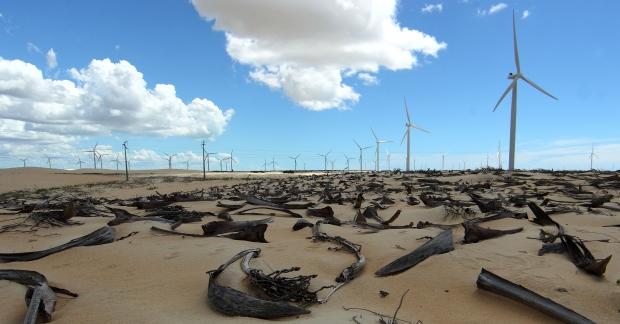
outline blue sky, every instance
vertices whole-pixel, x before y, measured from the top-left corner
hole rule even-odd
[[[520,86],[517,131],[517,168],[588,168],[591,144],[596,150],[595,168],[620,168],[620,132],[616,127],[620,119],[618,83],[620,44],[617,40],[619,2],[607,1],[399,1],[393,20],[399,27],[422,32],[435,40],[434,45],[404,44],[416,48],[408,52],[418,61],[410,66],[391,55],[380,55],[382,48],[370,48],[371,54],[354,53],[344,59],[378,65],[368,69],[352,66],[330,52],[342,39],[306,48],[300,61],[308,69],[322,69],[320,74],[307,74],[310,83],[330,74],[336,64],[343,81],[335,83],[351,91],[328,102],[303,84],[294,84],[287,91],[285,69],[292,56],[260,61],[250,49],[232,53],[225,34],[280,43],[267,49],[289,53],[285,40],[292,35],[314,35],[330,39],[334,33],[321,21],[292,24],[302,12],[278,8],[267,0],[252,22],[246,19],[253,10],[242,5],[228,8],[221,1],[197,0],[195,5],[187,1],[159,1],[0,1],[0,57],[6,61],[4,77],[0,67],[0,120],[19,120],[22,126],[10,128],[15,133],[0,139],[0,167],[21,166],[19,159],[28,156],[30,165],[45,166],[44,154],[68,157],[54,161],[56,167],[73,168],[78,158],[89,161],[87,153],[77,153],[98,142],[113,155],[120,150],[120,143],[127,138],[136,168],[165,168],[168,162],[156,155],[180,153],[178,161],[190,159],[194,169],[199,167],[200,142],[206,137],[209,152],[234,152],[237,170],[263,168],[263,161],[274,156],[280,169],[292,168],[291,155],[301,154],[298,167],[323,168],[323,159],[316,154],[331,151],[330,158],[339,170],[346,165],[344,154],[356,158],[358,154],[353,139],[365,145],[374,145],[370,127],[381,137],[395,141],[381,146],[381,168],[387,168],[386,152],[391,152],[391,168],[404,168],[404,146],[399,145],[404,129],[403,95],[407,98],[414,122],[432,133],[412,133],[412,151],[418,167],[441,167],[441,154],[445,154],[447,168],[458,168],[464,160],[471,167],[486,163],[486,154],[495,167],[498,142],[502,142],[503,165],[507,165],[510,100],[506,100],[494,114],[491,109],[508,84],[507,73],[514,70],[511,33],[511,13],[515,9],[523,73],[560,99],[556,102],[525,85]],[[35,65],[46,79],[88,84],[95,78],[88,68],[91,61],[109,59],[108,68],[124,60],[142,74],[148,90],[159,84],[173,84],[182,111],[195,97],[212,101],[219,122],[197,118],[178,123],[185,129],[198,124],[209,125],[202,132],[174,129],[179,113],[163,114],[168,105],[152,111],[147,104],[139,118],[120,126],[122,117],[87,129],[67,124],[60,132],[43,121],[30,126],[32,106],[11,104],[14,94],[2,87],[2,81],[17,82],[8,73],[18,60]],[[251,74],[266,66],[279,66],[280,85],[272,88]],[[282,39],[268,32],[276,17],[291,14]],[[374,147],[363,155],[368,168],[374,168]],[[376,79],[376,84],[366,85],[359,74],[367,72]],[[152,124],[162,129],[140,128],[157,116],[165,116]],[[308,71],[295,66],[290,73],[303,76]],[[57,65],[48,60],[50,48],[55,53]],[[320,98],[310,104],[300,98]],[[421,10],[428,5],[434,5],[430,13]],[[81,71],[81,81],[77,81],[75,71]],[[102,105],[101,109],[115,109],[109,105]],[[347,25],[348,15],[340,23]]]

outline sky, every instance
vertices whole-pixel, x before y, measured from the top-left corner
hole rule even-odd
[[[522,73],[558,98],[557,102],[524,83],[519,84],[516,168],[589,169],[591,148],[595,151],[593,166],[598,169],[620,169],[619,90],[620,44],[617,40],[619,1],[495,1],[297,0],[87,1],[0,1],[0,6],[0,167],[18,167],[22,165],[48,167],[47,155],[55,168],[63,168],[92,167],[92,154],[85,152],[97,144],[106,168],[116,168],[115,160],[126,140],[132,169],[168,168],[166,154],[174,155],[174,168],[201,168],[201,142],[205,140],[211,169],[220,169],[220,161],[233,154],[234,170],[291,169],[298,154],[297,169],[323,169],[325,160],[319,154],[328,153],[328,168],[345,169],[349,158],[351,169],[359,169],[359,152],[353,140],[371,148],[363,152],[363,168],[375,168],[375,145],[371,127],[380,139],[393,141],[380,146],[380,169],[404,168],[406,147],[401,142],[405,128],[404,97],[411,112],[413,122],[431,133],[412,131],[411,151],[417,168],[441,168],[443,155],[446,169],[498,165],[498,146],[501,146],[502,165],[507,167],[510,115],[510,96],[493,112],[494,105],[509,84],[508,73],[515,70],[512,40],[512,13],[515,13]]]

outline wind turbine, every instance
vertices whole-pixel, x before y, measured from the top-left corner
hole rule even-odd
[[[498,150],[497,154],[498,162],[498,169],[501,170],[502,170],[502,164],[501,147],[501,140],[498,145]]]
[[[406,166],[406,171],[410,171],[410,137],[411,129],[413,128],[427,133],[431,133],[430,132],[413,124],[411,120],[407,105],[406,98],[404,98],[404,104],[407,120],[405,126],[405,132],[401,141],[401,146],[406,137],[407,141],[407,145]]]
[[[79,161],[75,162],[79,164],[79,168],[82,169],[82,164],[85,163],[85,162],[80,159],[82,158],[78,158],[78,160]]]
[[[93,155],[93,163],[94,169],[97,169],[97,151],[98,141],[91,150],[85,151],[82,152],[92,153]]]
[[[172,159],[178,154],[173,154],[171,155],[167,153],[163,153],[168,157],[162,159],[167,160],[168,160],[169,168],[170,170],[172,167]]]
[[[59,157],[56,157],[45,155],[46,158],[48,163],[48,167],[51,169],[52,168],[51,161],[52,159],[56,159]]]
[[[264,166],[263,164],[264,168],[264,172],[267,172],[267,163],[268,165],[266,158],[264,161]]]
[[[235,171],[233,169],[234,158],[233,157],[233,150],[231,150],[230,157],[230,170],[231,172]]]
[[[327,158],[328,156],[331,152],[331,150],[329,151],[325,154],[318,154],[318,155],[323,157],[324,159],[324,170],[327,171]]]
[[[129,165],[127,157],[127,151],[128,147],[127,145],[128,141],[124,141],[122,145],[124,152],[125,167],[126,181],[130,180],[129,179],[128,173],[129,169]]]
[[[360,171],[363,171],[363,150],[371,148],[373,146],[370,146],[362,147],[357,141],[353,140],[357,146],[360,151],[359,159],[360,163]]]
[[[119,157],[119,153],[117,153],[116,158],[110,161],[115,162],[116,162],[116,169],[118,172],[119,168],[119,164],[120,162]]]
[[[272,156],[272,162],[270,163],[272,166],[272,171],[275,171],[275,167],[277,164],[275,161],[275,156]]]
[[[107,156],[111,154],[97,153],[98,155],[98,159],[100,163],[100,169],[103,169],[103,156]]]
[[[203,179],[206,180],[206,175],[205,162],[205,152],[206,154],[205,145],[205,141],[203,140],[201,145],[202,149],[202,157],[203,175]],[[207,157],[208,159],[208,156]]]
[[[390,170],[391,168],[390,166],[391,162],[390,164],[391,160],[391,155],[388,150],[386,150],[387,162],[387,169]]]
[[[352,158],[348,157],[345,153],[344,155],[346,160],[347,166],[347,170],[351,171],[349,170],[351,170],[350,167],[350,160],[354,160],[356,158]]]
[[[514,170],[515,151],[516,131],[517,105],[517,90],[518,80],[520,79],[531,85],[533,87],[544,94],[558,101],[558,99],[530,80],[521,72],[518,50],[515,18],[515,14],[513,10],[513,39],[515,62],[517,72],[514,74],[509,72],[508,78],[511,82],[498,101],[493,110],[494,111],[496,110],[509,91],[512,91],[511,115],[510,138],[509,161],[509,172]]]
[[[300,155],[299,153],[297,156],[293,157],[289,157],[289,158],[294,160],[294,170],[296,173],[297,164],[297,160]]]
[[[187,160],[183,162],[186,164],[186,170],[189,170],[189,164],[190,160]]]
[[[593,144],[592,145],[591,153],[589,154],[590,158],[590,170],[594,170],[593,167],[593,160],[596,156],[597,159],[599,157],[594,153]]]
[[[376,143],[376,160],[375,167],[376,171],[379,171],[380,169],[380,144],[392,142],[391,140],[380,140],[376,135],[373,129],[371,127],[371,131],[375,139]]]
[[[23,163],[23,166],[25,169],[26,165],[26,161],[28,158],[27,157],[22,159],[20,157],[19,161],[20,159]]]

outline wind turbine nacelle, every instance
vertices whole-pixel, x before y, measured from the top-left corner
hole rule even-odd
[[[513,80],[519,77],[519,74],[517,73],[511,73],[513,72],[509,73],[507,78]]]

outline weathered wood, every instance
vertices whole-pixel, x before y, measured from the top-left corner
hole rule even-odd
[[[461,224],[465,230],[465,234],[463,242],[464,244],[475,243],[480,241],[489,239],[501,236],[508,234],[512,234],[520,232],[524,229],[520,228],[505,230],[500,230],[488,228],[484,228],[473,223],[465,222]]]
[[[382,277],[399,273],[404,271],[412,267],[434,255],[446,253],[454,250],[454,248],[451,230],[445,230],[435,237],[417,248],[413,251],[397,259],[376,271],[375,275]]]
[[[482,268],[480,273],[476,282],[478,288],[509,298],[527,305],[565,323],[595,323],[584,316],[577,313],[572,310],[565,307],[522,286],[513,283]]]

